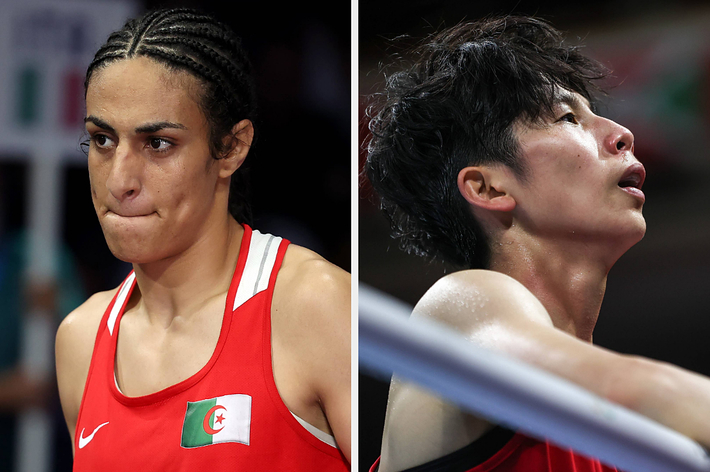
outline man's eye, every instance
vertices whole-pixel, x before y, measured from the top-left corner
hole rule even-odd
[[[578,120],[574,114],[570,112],[561,117],[558,121],[567,121],[574,124],[578,124]]]
[[[161,152],[167,151],[172,145],[172,143],[162,138],[150,138],[148,141],[148,145],[151,150]]]

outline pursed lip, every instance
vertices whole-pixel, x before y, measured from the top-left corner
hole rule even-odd
[[[109,209],[106,211],[106,215],[114,215],[125,218],[135,218],[149,216],[156,212],[152,211],[148,212],[142,211],[117,211]]]

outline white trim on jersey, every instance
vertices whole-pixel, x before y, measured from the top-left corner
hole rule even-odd
[[[237,291],[235,295],[233,310],[235,310],[255,295],[268,287],[269,280],[275,264],[277,254],[282,238],[268,234],[263,234],[253,229],[246,262]]]
[[[310,433],[318,439],[327,444],[335,448],[338,448],[335,437],[323,431],[307,422],[292,412],[291,411],[292,416]]]
[[[131,287],[132,287],[135,279],[135,272],[132,272],[127,278],[119,290],[119,292],[107,321],[107,325],[109,330],[110,335],[112,335],[118,315],[121,311]]]

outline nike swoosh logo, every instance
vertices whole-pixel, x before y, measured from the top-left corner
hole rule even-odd
[[[85,428],[83,428],[80,434],[79,443],[79,448],[81,449],[87,445],[91,441],[98,430],[109,423],[110,422],[106,422],[96,427],[92,433],[88,436],[87,437],[83,437],[83,435]]]

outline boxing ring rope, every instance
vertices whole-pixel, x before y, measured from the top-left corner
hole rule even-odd
[[[637,413],[610,402],[574,384],[547,372],[475,345],[449,327],[429,320],[409,319],[411,307],[396,299],[365,285],[359,284],[359,358],[361,367],[380,376],[388,376],[393,372],[438,394],[468,410],[534,437],[545,438],[561,446],[570,448],[628,472],[685,472],[710,471],[710,458],[704,448],[687,437]]]

